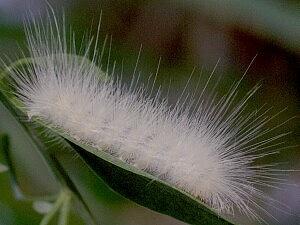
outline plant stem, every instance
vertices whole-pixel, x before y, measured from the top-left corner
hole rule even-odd
[[[48,225],[53,217],[54,217],[55,213],[59,210],[65,199],[65,192],[64,190],[60,193],[59,197],[58,197],[50,211],[45,215],[40,223],[40,225]]]
[[[60,210],[60,214],[59,218],[58,225],[67,225],[68,221],[68,218],[71,205],[71,193],[69,191],[65,191],[64,200],[64,201]]]

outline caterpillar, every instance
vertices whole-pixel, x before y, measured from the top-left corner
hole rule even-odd
[[[129,164],[158,178],[194,196],[207,204],[219,214],[233,214],[236,210],[254,219],[263,220],[258,211],[270,215],[260,204],[272,200],[261,187],[275,186],[282,182],[279,177],[285,172],[276,170],[273,164],[255,165],[256,161],[276,152],[282,138],[286,135],[285,133],[267,137],[270,132],[278,127],[268,128],[267,123],[275,117],[268,115],[268,109],[263,108],[245,113],[249,99],[257,92],[258,86],[254,87],[242,98],[237,98],[241,80],[234,83],[224,96],[216,98],[213,92],[211,98],[207,97],[209,78],[197,99],[191,99],[181,96],[175,105],[170,104],[167,99],[162,97],[159,90],[153,95],[153,88],[148,92],[149,86],[138,85],[137,78],[133,78],[130,85],[123,83],[120,75],[101,71],[97,65],[101,60],[101,56],[98,52],[98,37],[88,39],[82,55],[78,56],[75,39],[71,34],[68,40],[66,29],[54,16],[45,26],[35,20],[32,26],[25,27],[30,56],[35,62],[25,67],[11,70],[10,77],[13,81],[16,96],[22,103],[29,119],[37,118],[61,130],[75,139],[107,152]]]

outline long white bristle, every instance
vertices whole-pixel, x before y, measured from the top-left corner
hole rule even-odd
[[[141,170],[148,172],[161,179],[189,193],[203,201],[219,213],[232,213],[236,209],[250,217],[261,219],[257,210],[264,211],[260,202],[264,202],[269,199],[259,187],[276,185],[278,174],[272,169],[272,165],[255,166],[253,163],[258,159],[272,153],[268,148],[274,148],[276,140],[281,138],[284,134],[269,138],[263,138],[270,130],[264,127],[271,118],[267,116],[267,110],[262,109],[245,114],[247,100],[257,91],[256,87],[238,102],[237,97],[240,81],[234,84],[227,94],[218,100],[214,96],[206,100],[207,84],[203,90],[201,96],[190,104],[182,96],[175,106],[169,106],[168,102],[157,94],[154,98],[146,92],[146,88],[137,86],[135,82],[129,87],[121,83],[121,79],[115,79],[108,75],[101,74],[96,66],[98,59],[97,50],[91,51],[91,46],[92,40],[89,41],[82,57],[75,56],[75,40],[70,36],[70,45],[67,44],[66,31],[59,28],[58,21],[54,18],[47,27],[35,22],[33,28],[27,28],[27,35],[30,52],[30,56],[36,61],[32,65],[13,70],[10,74],[16,85],[16,94],[23,103],[29,118],[37,117],[54,126],[59,128],[76,139],[108,152]],[[93,55],[92,63],[86,59],[92,51]]]

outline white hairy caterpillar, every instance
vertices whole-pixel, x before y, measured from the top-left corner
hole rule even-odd
[[[217,212],[227,214],[232,213],[236,209],[250,217],[262,219],[257,212],[258,209],[268,214],[259,203],[271,200],[259,187],[264,186],[273,186],[282,181],[278,177],[282,171],[275,170],[272,165],[254,165],[256,160],[275,153],[280,143],[276,141],[287,134],[281,134],[264,140],[264,136],[275,129],[268,129],[264,127],[273,117],[267,116],[268,110],[262,109],[244,115],[248,99],[256,92],[257,87],[248,92],[246,96],[236,103],[236,98],[240,82],[234,83],[227,94],[218,100],[214,98],[205,100],[206,85],[201,93],[200,98],[190,103],[181,97],[175,106],[169,106],[166,99],[161,99],[159,92],[154,98],[149,95],[145,87],[138,87],[134,80],[129,87],[123,85],[121,79],[115,79],[107,73],[99,78],[99,70],[96,65],[102,56],[97,53],[97,40],[94,51],[90,50],[93,40],[89,41],[82,57],[75,57],[76,53],[74,39],[70,38],[71,45],[68,45],[65,30],[60,30],[58,22],[54,17],[54,24],[50,23],[48,27],[35,23],[32,29],[28,27],[27,34],[30,56],[35,61],[32,65],[17,69],[11,70],[11,77],[15,83],[16,95],[23,103],[29,118],[36,117],[62,130],[76,139],[106,151],[141,170],[148,172],[161,179],[189,193],[205,202]],[[92,63],[87,63],[87,56],[92,53]]]

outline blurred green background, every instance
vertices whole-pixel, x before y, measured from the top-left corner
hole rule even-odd
[[[274,121],[274,125],[293,116],[297,117],[280,128],[280,132],[293,131],[288,137],[287,145],[299,145],[299,88],[300,30],[300,2],[296,0],[283,1],[277,0],[248,1],[244,0],[210,0],[139,1],[121,0],[111,1],[89,0],[53,0],[49,3],[54,7],[58,15],[64,12],[67,23],[71,25],[79,40],[86,32],[96,33],[99,19],[102,11],[100,39],[104,40],[105,36],[112,37],[111,61],[115,60],[118,68],[123,64],[125,73],[130,77],[136,61],[140,46],[142,45],[142,52],[138,68],[142,73],[142,77],[146,80],[150,73],[155,73],[159,58],[162,58],[156,85],[162,85],[163,89],[167,89],[171,80],[170,100],[176,99],[176,93],[183,88],[195,66],[195,72],[192,79],[196,80],[202,74],[204,81],[213,68],[220,58],[215,77],[222,77],[222,81],[218,88],[222,95],[232,82],[240,78],[255,55],[257,56],[247,75],[244,79],[241,92],[245,92],[260,81],[262,86],[252,103],[251,108],[257,108],[266,103],[269,107],[273,106],[276,113],[287,106],[287,110]],[[34,16],[44,15],[47,7],[44,0],[0,0],[0,51],[1,57],[18,58],[21,54],[21,49],[26,51],[26,42],[23,30],[22,20],[30,12]],[[16,200],[11,190],[10,185],[9,173],[0,173],[0,225],[19,225],[38,224],[42,216],[32,209],[32,202]],[[291,185],[282,188],[286,189],[284,193],[280,191],[273,191],[272,196],[291,207],[291,214],[283,213],[269,209],[279,221],[278,224],[300,224],[300,191],[299,186]],[[123,224],[183,224],[170,218],[158,215],[138,207],[130,208],[124,211]],[[273,159],[285,162],[284,169],[300,169],[300,156],[299,147],[294,147],[283,151]],[[300,172],[292,172],[288,178],[288,183],[300,185]],[[70,224],[82,224],[79,219],[74,216]],[[30,158],[22,158],[34,167],[36,163]],[[1,155],[0,162],[4,162]],[[107,50],[105,56],[109,54]]]

